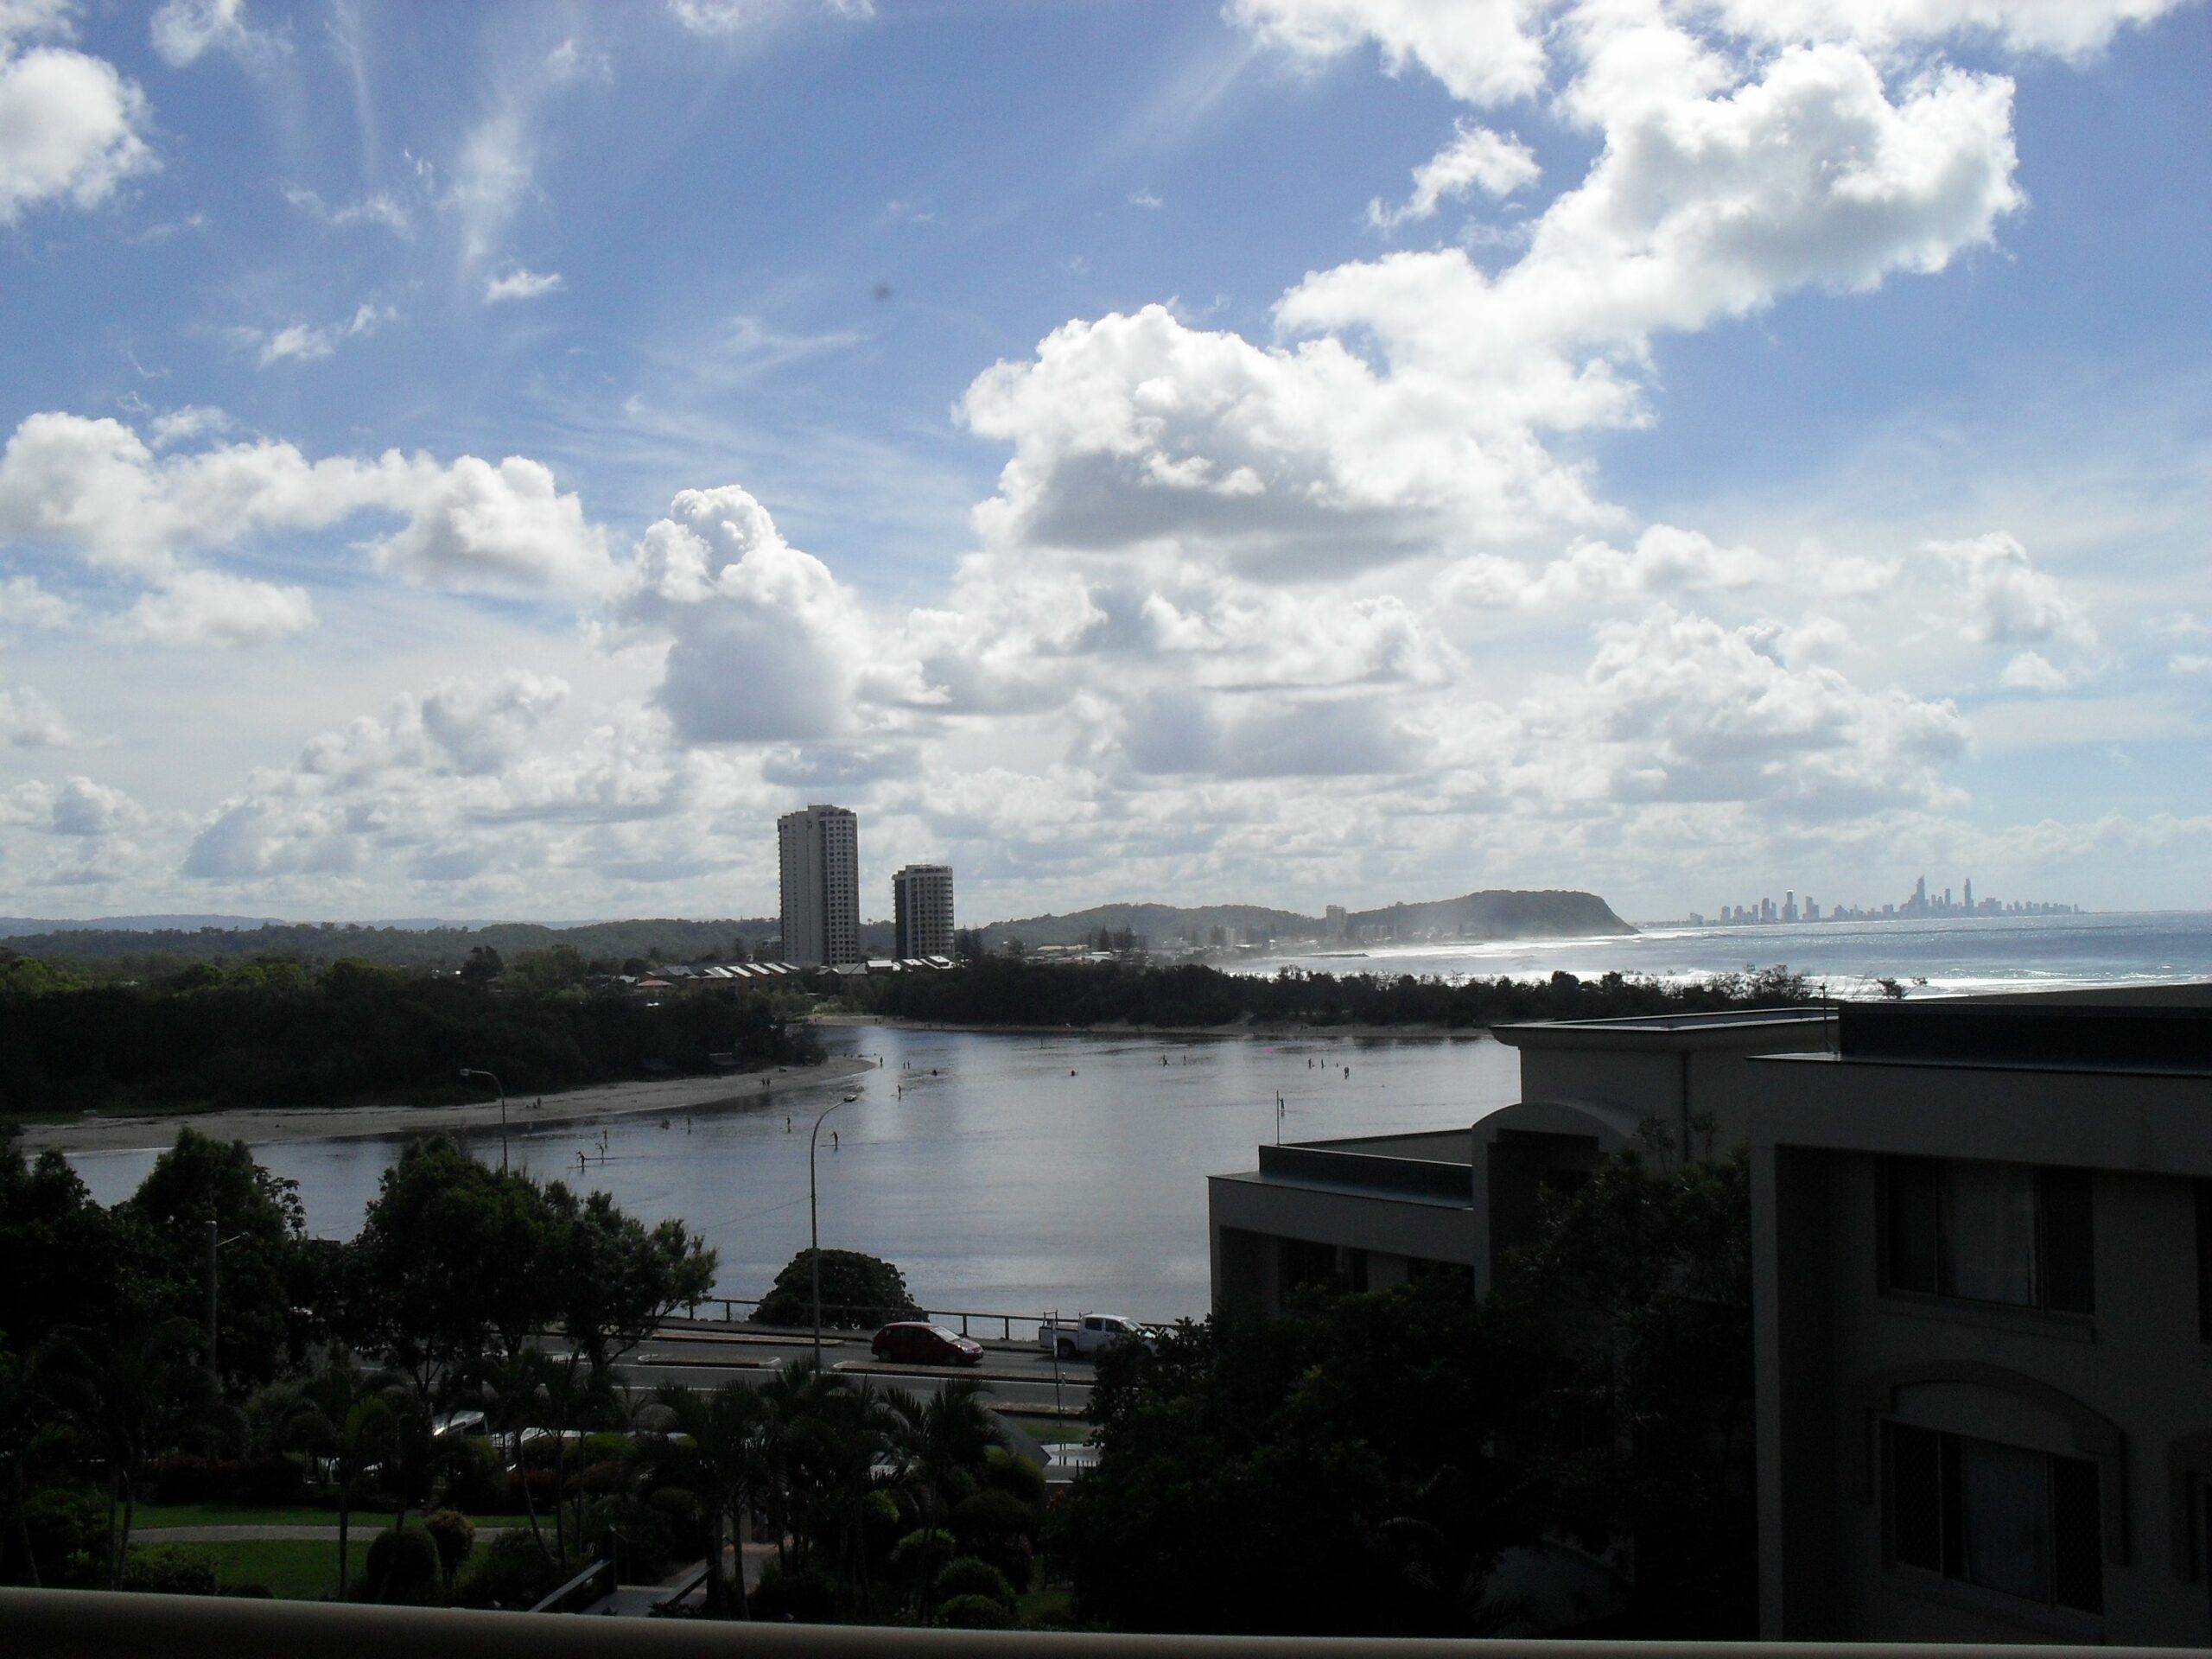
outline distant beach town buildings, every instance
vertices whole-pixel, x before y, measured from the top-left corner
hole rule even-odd
[[[1693,911],[1687,918],[1689,925],[1769,925],[1956,917],[2044,916],[2079,914],[2080,907],[2072,904],[2001,900],[1986,896],[1977,903],[1971,878],[1965,879],[1958,899],[1948,887],[1938,895],[1930,895],[1924,875],[1916,879],[1912,896],[1900,903],[1885,903],[1877,907],[1836,905],[1825,911],[1809,893],[1801,905],[1794,890],[1788,890],[1779,907],[1770,897],[1763,897],[1753,905],[1724,904],[1712,918]]]
[[[859,917],[858,817],[850,809],[817,803],[778,818],[782,961],[791,966],[857,969],[867,964]],[[949,958],[954,945],[953,868],[940,862],[906,865],[893,877],[897,959]]]

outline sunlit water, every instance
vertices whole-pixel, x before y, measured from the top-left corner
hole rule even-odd
[[[817,1161],[823,1244],[865,1250],[898,1263],[918,1297],[932,1306],[1014,1311],[1106,1309],[1158,1320],[1204,1311],[1209,1300],[1205,1177],[1254,1166],[1255,1143],[1274,1137],[1278,1090],[1288,1139],[1461,1124],[1517,1095],[1517,1054],[1488,1039],[1171,1040],[1114,1037],[1023,1037],[862,1027],[823,1033],[831,1052],[883,1056],[824,1125]],[[684,1116],[621,1117],[514,1134],[510,1157],[537,1176],[582,1180],[646,1220],[681,1217],[721,1252],[720,1289],[757,1297],[807,1238],[808,1128],[831,1092],[786,1115],[781,1105]],[[333,1140],[257,1147],[264,1166],[299,1182],[311,1232],[350,1236],[399,1145],[395,1140]],[[99,1199],[125,1198],[153,1163],[153,1151],[81,1153],[72,1159]],[[473,1142],[480,1156],[499,1157],[497,1133]]]
[[[1677,981],[1781,963],[1827,982],[1837,995],[1868,994],[1880,976],[1908,982],[1917,995],[2212,979],[2212,912],[2165,912],[2017,918],[1980,917],[1904,921],[1658,928],[1626,938],[1420,944],[1346,947],[1361,954],[1300,955],[1247,958],[1225,965],[1238,972],[1272,973],[1287,965],[1333,973],[1523,978],[1565,971],[1588,978],[1612,970]]]

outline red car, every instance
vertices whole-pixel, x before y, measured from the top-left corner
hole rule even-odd
[[[921,1321],[903,1321],[884,1325],[872,1338],[871,1351],[877,1359],[914,1363],[976,1365],[984,1353],[980,1343],[933,1324]]]

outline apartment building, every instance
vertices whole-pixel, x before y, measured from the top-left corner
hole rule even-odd
[[[893,879],[895,957],[900,960],[952,955],[955,931],[953,871],[948,864],[908,864],[895,873]]]
[[[1751,1111],[1763,1637],[1766,1638],[2208,1644],[2212,1631],[2212,1007],[2202,986],[2154,994],[1844,1007],[1836,1052],[1764,1058]]]
[[[1833,1039],[1834,1010],[1785,1008],[1501,1027],[1491,1034],[1520,1051],[1522,1098],[1458,1127],[1428,1132],[1259,1147],[1256,1169],[1209,1179],[1209,1223],[1213,1302],[1217,1311],[1276,1312],[1289,1291],[1314,1281],[1366,1290],[1438,1272],[1464,1273],[1479,1294],[1491,1288],[1494,1262],[1531,1234],[1541,1188],[1576,1179],[1606,1155],[1659,1140],[1701,1157],[1742,1144],[1756,1079],[1746,1066],[1751,1056],[1790,1049],[1821,1050]]]
[[[783,960],[797,966],[836,966],[861,962],[858,901],[857,818],[851,810],[817,804],[778,818]]]

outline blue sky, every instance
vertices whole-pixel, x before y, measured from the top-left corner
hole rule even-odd
[[[859,809],[872,887],[909,857],[950,858],[974,918],[1122,899],[1366,904],[1502,885],[1594,887],[1630,913],[1664,917],[1789,888],[1863,903],[1972,874],[1979,893],[2121,907],[2212,905],[2212,582],[2207,581],[2212,288],[2212,10],[2161,0],[1236,0],[1214,4],[785,0],[451,8],[190,0],[156,8],[0,0],[0,912],[49,916],[187,909],[320,917],[760,913],[773,905],[772,817],[808,798]]]

